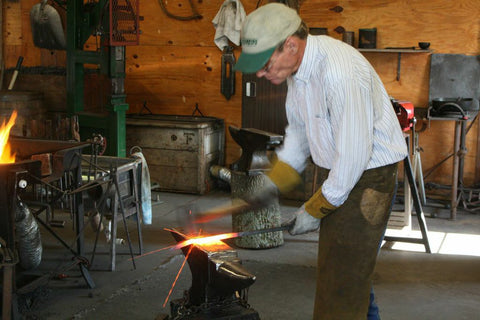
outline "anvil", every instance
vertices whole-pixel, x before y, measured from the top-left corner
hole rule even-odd
[[[224,242],[219,241],[209,244],[193,244],[180,248],[186,257],[192,274],[192,283],[183,300],[171,301],[171,309],[172,317],[177,319],[179,312],[186,315],[180,319],[260,319],[257,312],[250,308],[244,299],[246,295],[244,291],[255,282],[256,277],[243,267],[236,251]],[[183,234],[172,231],[173,237],[179,242],[190,239]]]

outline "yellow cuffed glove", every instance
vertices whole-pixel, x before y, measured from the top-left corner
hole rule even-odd
[[[271,171],[267,175],[270,179],[276,186],[282,194],[290,191],[296,186],[301,183],[301,178],[297,171],[288,164],[282,161],[277,160],[272,167]]]
[[[322,218],[334,211],[337,207],[331,204],[324,196],[322,192],[321,187],[305,204],[305,211],[315,218]]]

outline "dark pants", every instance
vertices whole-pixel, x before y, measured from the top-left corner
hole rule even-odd
[[[376,303],[373,287],[371,289],[369,303],[368,311],[367,316],[367,320],[380,320],[379,309]],[[390,211],[391,213],[394,204],[396,192],[397,190],[397,183],[395,186],[394,195],[391,202]],[[380,240],[378,247],[378,251],[380,251],[382,242],[383,242],[385,234],[386,228],[385,228],[384,232]]]
[[[369,303],[367,315],[367,320],[380,320],[379,311],[379,309],[377,305],[375,300],[375,296],[374,291],[372,286],[369,299]]]
[[[337,319],[362,320],[366,319],[369,306],[372,283],[372,277],[378,253],[378,247],[384,233],[391,209],[391,203],[394,195],[397,178],[397,163],[365,171],[343,205],[322,220],[319,238],[316,294],[314,312],[314,319]],[[329,171],[321,169],[320,176],[326,178]]]

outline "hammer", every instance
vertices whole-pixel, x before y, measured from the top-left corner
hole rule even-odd
[[[201,212],[196,214],[194,219],[190,222],[197,223],[202,223],[212,221],[226,216],[244,212],[255,208],[255,206],[250,204],[243,200],[239,199],[234,199],[232,205],[226,205],[220,206],[208,211]],[[293,225],[295,221],[289,221],[284,223],[279,227],[268,228],[264,229],[238,232],[237,238],[238,237],[254,235],[265,233],[289,230]]]

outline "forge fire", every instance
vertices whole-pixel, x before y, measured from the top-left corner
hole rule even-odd
[[[10,130],[14,126],[17,115],[17,113],[15,110],[10,117],[9,121],[6,124],[4,120],[0,128],[0,163],[15,163],[15,155],[11,153],[11,149],[8,141]]]

